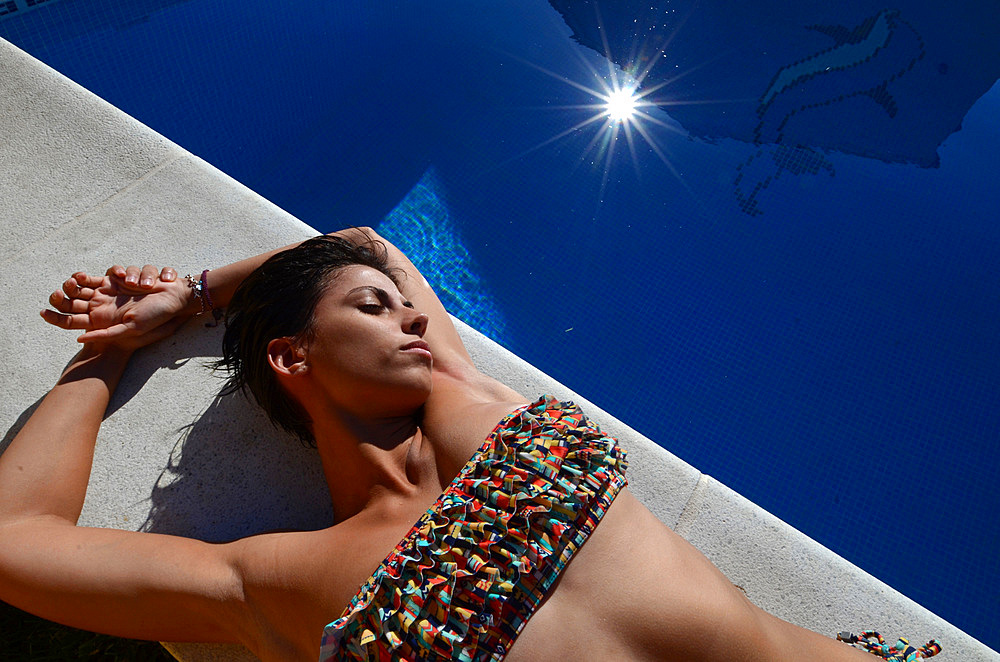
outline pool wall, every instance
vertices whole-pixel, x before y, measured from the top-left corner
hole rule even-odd
[[[113,262],[172,264],[183,274],[217,266],[309,236],[315,231],[205,162],[182,149],[8,43],[0,39],[0,224],[0,298],[6,316],[0,339],[4,393],[0,407],[5,432],[0,448],[5,449],[76,349],[72,334],[46,325],[37,315],[50,293],[74,270],[102,271]],[[203,365],[217,354],[221,332],[194,320],[168,340],[136,355],[110,406],[99,440],[81,524],[187,535],[218,541],[277,528],[320,527],[332,520],[316,458],[270,426],[260,413],[239,397],[218,398],[221,381]],[[526,394],[546,392],[577,401],[631,452],[631,487],[659,518],[697,546],[760,606],[790,621],[832,636],[839,630],[879,629],[887,637],[907,636],[916,644],[936,637],[944,645],[941,661],[1000,661],[1000,655],[661,448],[462,323],[457,324],[479,368]],[[252,659],[242,648],[170,643],[174,655],[185,660]],[[873,535],[898,536],[900,545],[919,544],[917,532],[898,534],[888,524]]]

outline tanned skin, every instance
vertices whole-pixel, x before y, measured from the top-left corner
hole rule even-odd
[[[51,295],[45,321],[82,332],[82,349],[0,459],[0,599],[54,621],[104,633],[151,640],[242,643],[263,660],[316,660],[322,628],[341,614],[356,590],[458,472],[502,417],[529,399],[477,371],[437,296],[407,258],[386,241],[392,265],[404,271],[399,289],[384,274],[366,267],[346,267],[320,301],[314,320],[320,331],[309,344],[274,338],[268,347],[269,362],[282,385],[309,413],[338,523],[324,530],[259,535],[221,545],[172,536],[76,526],[89,478],[97,433],[111,395],[135,350],[167,336],[201,308],[190,289],[168,268],[114,266],[103,276],[76,273]],[[506,660],[515,662],[553,659],[723,661],[868,660],[866,653],[777,619],[756,607],[699,552],[662,524],[625,488],[514,643]],[[211,295],[216,305],[226,305],[238,285],[269,253],[211,271]],[[358,243],[377,236],[369,229],[337,233]]]

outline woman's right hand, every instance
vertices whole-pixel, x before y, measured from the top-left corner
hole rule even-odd
[[[149,264],[141,268],[115,265],[102,276],[92,276],[82,272],[75,273],[57,290],[50,295],[49,303],[56,310],[43,310],[42,317],[48,322],[61,328],[84,330],[77,340],[83,343],[109,343],[134,348],[148,344],[168,335],[199,310],[194,301],[193,290],[184,282],[177,282],[176,271],[169,267],[159,270]]]

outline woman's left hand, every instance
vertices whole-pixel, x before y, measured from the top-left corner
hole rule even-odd
[[[83,272],[77,272],[63,283],[62,288],[52,293],[48,301],[55,310],[42,310],[42,317],[48,322],[61,328],[84,330],[78,341],[86,343],[111,344],[129,349],[136,349],[168,336],[192,315],[190,303],[192,293],[185,283],[159,278],[151,285],[145,284],[140,288],[115,275],[110,270],[105,276],[91,276]]]

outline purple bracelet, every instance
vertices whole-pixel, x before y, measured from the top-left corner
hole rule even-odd
[[[199,283],[202,296],[202,304],[203,312],[205,312],[205,303],[212,314],[213,322],[206,323],[205,327],[214,327],[218,325],[223,313],[222,309],[217,309],[214,304],[211,297],[207,281],[207,275],[210,271],[206,269],[202,272]]]
[[[207,305],[210,310],[214,311],[215,307],[211,298],[207,282],[207,275],[209,272],[208,268],[202,272],[199,282],[200,284],[200,290],[202,294],[202,304],[203,312],[205,312],[205,304],[207,301]]]
[[[214,322],[206,323],[206,327],[212,327],[217,326],[223,314],[222,310],[215,307],[211,297],[207,282],[208,268],[201,273],[200,277],[196,282],[193,276],[189,274],[185,278],[188,282],[188,286],[194,290],[195,297],[200,300],[201,308],[201,314],[211,311]]]

